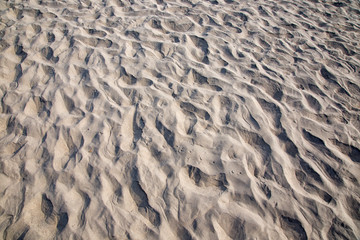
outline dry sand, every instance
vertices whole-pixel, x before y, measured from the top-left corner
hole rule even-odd
[[[79,1],[17,0],[0,2],[0,238],[9,239],[360,239],[360,28],[360,4],[358,0],[328,1],[322,0],[300,1],[255,1],[129,0]]]

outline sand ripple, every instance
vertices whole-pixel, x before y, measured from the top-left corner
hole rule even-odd
[[[353,239],[360,237],[360,116],[360,3],[355,0],[339,1],[250,1],[216,0],[200,1],[182,0],[162,1],[115,0],[97,1],[88,0],[72,1],[31,0],[27,1],[0,1],[0,236],[4,239]]]

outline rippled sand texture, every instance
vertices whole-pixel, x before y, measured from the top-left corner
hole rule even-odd
[[[360,3],[356,0],[336,2],[328,1],[236,1],[144,0],[64,1],[0,1],[0,38],[0,238],[9,239],[332,239],[359,239],[360,233],[360,72]]]

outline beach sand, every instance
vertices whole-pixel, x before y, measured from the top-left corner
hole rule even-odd
[[[218,0],[204,1],[182,0],[102,0],[54,1],[46,0],[0,1],[0,238],[7,239],[354,239],[360,239],[360,3],[355,0],[334,1],[316,0],[271,1]]]

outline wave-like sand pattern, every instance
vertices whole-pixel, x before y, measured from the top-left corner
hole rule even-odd
[[[0,1],[0,195],[0,234],[3,239],[350,239],[359,239],[360,233],[360,116],[360,4],[357,0],[331,1],[233,1],[149,0],[61,1],[42,0],[17,1]]]

